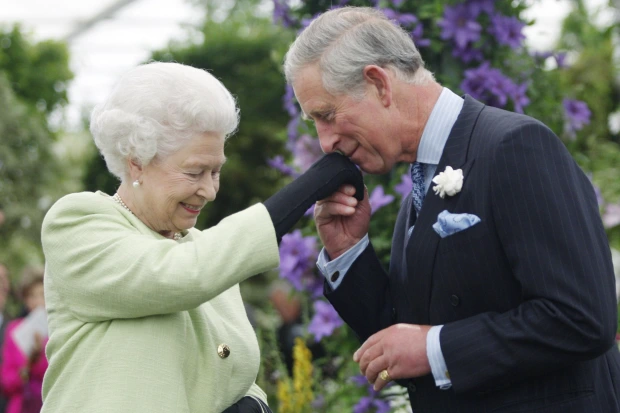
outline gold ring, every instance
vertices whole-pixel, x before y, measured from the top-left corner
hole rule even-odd
[[[387,382],[391,381],[391,378],[387,370],[387,368],[379,373],[379,377],[383,380]]]

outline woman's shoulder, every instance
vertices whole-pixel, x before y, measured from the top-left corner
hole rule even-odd
[[[71,193],[62,197],[55,202],[52,208],[64,207],[68,206],[89,205],[96,205],[102,202],[107,202],[106,198],[111,199],[110,196],[100,191],[94,192],[85,191],[81,192]]]
[[[76,212],[78,211],[83,212],[90,211],[95,212],[105,210],[113,210],[114,206],[110,196],[99,191],[95,192],[88,192],[71,193],[64,196],[57,200],[52,206],[46,215],[53,215]]]
[[[56,224],[66,225],[77,220],[81,220],[84,216],[108,216],[118,214],[115,204],[109,195],[99,192],[86,192],[72,193],[64,196],[55,202],[45,215],[43,223],[43,232],[48,226]]]

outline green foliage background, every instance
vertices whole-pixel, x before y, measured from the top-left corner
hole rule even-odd
[[[0,261],[7,263],[14,280],[18,279],[20,269],[26,264],[43,263],[40,248],[40,227],[44,213],[54,200],[74,187],[66,182],[72,171],[61,163],[55,152],[59,133],[48,123],[48,115],[66,105],[66,87],[72,76],[68,63],[69,55],[66,45],[55,41],[32,42],[17,26],[9,29],[0,29],[0,210],[4,212],[5,220],[0,227]]]
[[[50,120],[67,104],[67,86],[72,77],[67,45],[54,41],[35,42],[18,27],[0,28],[0,206],[6,219],[0,226],[0,261],[7,263],[16,282],[24,265],[44,262],[40,247],[40,227],[45,212],[54,201],[64,194],[80,190],[100,190],[115,193],[118,181],[108,173],[87,132],[69,133]],[[212,17],[222,12],[214,2],[194,1],[204,6],[206,18],[201,26],[194,28],[198,41],[188,44],[174,43],[152,54],[153,60],[174,61],[207,69],[223,82],[236,97],[242,110],[239,131],[226,144],[227,163],[222,174],[222,188],[215,203],[210,204],[197,225],[202,229],[215,224],[222,218],[267,198],[289,179],[267,166],[266,160],[280,154],[292,159],[286,148],[286,125],[289,119],[282,103],[285,87],[281,67],[282,57],[296,33],[255,15],[257,4],[252,0],[239,0],[217,20]],[[608,127],[609,114],[620,111],[620,96],[617,24],[595,25],[595,17],[587,11],[583,1],[575,0],[573,11],[565,21],[556,50],[567,52],[572,64],[568,69],[557,70],[527,54],[516,54],[489,43],[487,52],[494,66],[501,67],[505,74],[530,84],[528,95],[531,101],[524,112],[545,122],[561,137],[577,161],[600,189],[607,204],[620,203],[620,135]],[[400,9],[414,12],[424,24],[426,38],[432,39],[431,46],[421,50],[427,65],[444,85],[458,92],[466,66],[452,56],[450,43],[440,40],[436,22],[446,6],[458,1],[431,0],[423,2],[405,0]],[[324,377],[337,378],[342,386],[330,393],[331,411],[346,411],[364,394],[365,390],[345,385],[344,379],[356,372],[350,356],[356,348],[355,338],[347,328],[341,328],[321,344],[331,359],[317,359],[317,382]],[[278,406],[274,394],[273,375],[283,370],[274,335],[277,318],[265,298],[271,282],[279,276],[273,272],[251,279],[242,286],[243,295],[257,307],[258,333],[263,342],[263,368],[259,383],[268,391],[273,406]],[[374,214],[370,230],[374,245],[384,262],[388,262],[392,228],[399,205],[398,199]],[[573,139],[564,133],[564,121],[559,103],[564,96],[586,101],[592,112],[592,122]],[[408,167],[403,164],[387,175],[367,177],[369,188],[379,185],[392,189]],[[309,17],[333,5],[330,0],[312,0],[299,3],[298,16]],[[517,15],[528,7],[529,1],[496,1],[496,8],[508,15]],[[620,250],[620,224],[606,230],[612,247]],[[306,218],[297,225],[307,235],[314,233],[312,221]],[[301,296],[306,325],[310,315],[310,300]]]

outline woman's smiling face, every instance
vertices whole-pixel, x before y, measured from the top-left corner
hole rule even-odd
[[[195,135],[178,151],[163,159],[155,159],[149,164],[141,169],[139,180],[141,185],[133,190],[134,194],[134,212],[147,226],[165,236],[194,227],[201,210],[207,203],[214,200],[221,184],[219,180],[222,167],[226,160],[224,153],[225,136],[211,133],[201,133]]]

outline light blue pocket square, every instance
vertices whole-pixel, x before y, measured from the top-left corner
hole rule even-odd
[[[437,223],[433,224],[433,228],[440,237],[444,238],[471,227],[475,225],[481,221],[480,218],[475,215],[466,213],[456,214],[451,213],[445,210],[438,214],[438,218]]]

